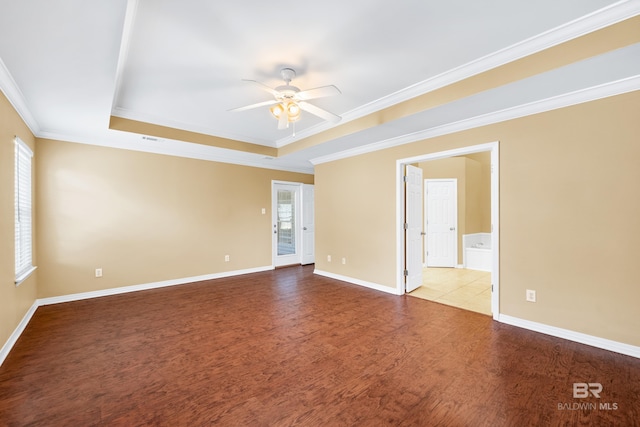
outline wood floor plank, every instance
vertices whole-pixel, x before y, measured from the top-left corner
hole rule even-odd
[[[454,426],[599,425],[634,426],[640,421],[640,360],[494,322],[490,317],[416,298],[394,296],[314,275],[312,266],[283,269],[166,288],[40,307],[0,369],[0,426],[136,426],[140,425],[309,426],[433,425]],[[573,399],[574,382],[600,382],[604,387],[600,398]]]

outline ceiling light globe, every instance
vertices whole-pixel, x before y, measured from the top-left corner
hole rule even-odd
[[[288,107],[288,114],[291,115],[295,116],[299,114],[300,112],[300,108],[298,105],[294,103],[290,103]]]
[[[287,116],[289,122],[294,122],[298,120],[299,120],[301,111],[300,107],[294,102],[289,102],[291,103],[288,103],[286,108]]]
[[[278,104],[270,108],[271,113],[277,118],[279,118],[282,113],[284,112],[284,108],[282,105]]]

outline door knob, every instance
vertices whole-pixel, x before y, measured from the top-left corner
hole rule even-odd
[[[426,235],[426,232],[422,231],[421,234],[421,235],[425,236],[423,235]]]
[[[450,230],[450,231],[454,231],[455,229],[455,227],[451,227]]]
[[[306,232],[307,228],[308,227],[303,227],[303,231],[304,229]]]

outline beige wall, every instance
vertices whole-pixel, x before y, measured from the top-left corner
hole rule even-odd
[[[35,151],[35,142],[32,134],[8,101],[2,92],[0,92],[0,348],[4,345],[34,302],[36,298],[37,277],[39,273],[37,270],[26,280],[16,287],[15,282],[14,202],[14,137],[18,136]],[[33,261],[38,261],[35,252]],[[34,189],[35,195],[38,189]]]
[[[362,155],[316,166],[316,265],[318,269],[390,287],[396,287],[396,225],[395,162],[399,159],[500,140],[500,310],[503,314],[634,345],[640,345],[640,318],[637,306],[640,294],[635,265],[640,257],[640,199],[635,188],[640,180],[640,143],[640,124],[636,116],[640,108],[640,91]],[[328,254],[350,257],[346,265],[325,261]],[[525,289],[537,289],[537,304],[525,302]]]
[[[472,207],[468,225],[468,233],[487,232],[491,232],[491,155],[489,151],[476,153],[464,156],[467,160],[468,169],[474,171],[467,174],[473,175],[473,179],[467,182],[469,198],[468,202]]]
[[[47,297],[231,271],[271,266],[271,179],[313,183],[313,175],[277,171],[49,140],[39,140],[37,161],[38,211],[39,297]],[[103,268],[103,278],[95,278],[95,268]],[[230,254],[230,262],[223,261],[226,254]]]
[[[4,95],[0,93],[0,241],[0,345],[4,345],[34,302],[39,298],[268,266],[271,262],[271,180],[313,183],[313,175],[278,171],[49,140],[36,140]],[[14,284],[14,167],[13,163],[15,134],[34,150],[34,261],[39,269],[17,288]],[[94,278],[95,268],[103,268],[103,278]],[[230,254],[230,262],[223,261],[226,254]]]

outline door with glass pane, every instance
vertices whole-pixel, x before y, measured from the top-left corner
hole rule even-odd
[[[273,188],[273,240],[274,266],[280,266],[300,263],[300,235],[299,231],[300,215],[299,201],[300,197],[300,184],[292,184],[274,183]]]

